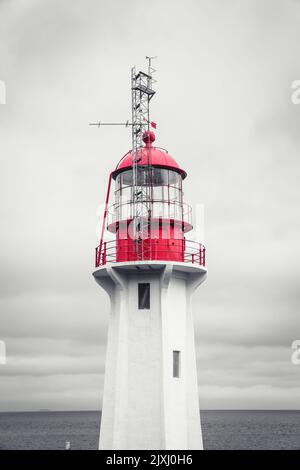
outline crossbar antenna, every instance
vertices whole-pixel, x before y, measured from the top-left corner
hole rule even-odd
[[[105,126],[124,126],[126,127],[135,125],[133,123],[129,123],[129,121],[120,123],[107,123],[105,122],[103,123],[100,121],[96,123],[89,123],[90,126],[98,126],[96,127]]]

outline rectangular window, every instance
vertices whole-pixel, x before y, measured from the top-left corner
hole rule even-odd
[[[139,283],[138,286],[138,308],[141,309],[150,309],[150,283]]]
[[[173,377],[178,378],[180,377],[180,351],[174,350],[173,353]]]

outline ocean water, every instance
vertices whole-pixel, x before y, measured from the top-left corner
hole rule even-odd
[[[201,411],[203,439],[205,449],[300,449],[300,411],[218,411]],[[72,449],[90,450],[97,449],[101,416],[101,412],[93,411],[81,411],[77,412],[35,412],[13,413],[0,413],[0,449],[7,449],[14,450],[20,449],[29,450],[64,449],[66,441],[70,441]]]

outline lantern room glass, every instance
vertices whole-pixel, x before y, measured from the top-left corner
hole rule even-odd
[[[137,173],[137,186],[141,188],[140,193],[133,204],[133,192],[134,188],[133,181],[133,173],[132,169],[127,170],[120,173],[116,176],[114,214],[116,220],[125,220],[131,218],[134,210],[139,212],[140,216],[149,216],[149,206],[151,209],[151,217],[154,218],[158,217],[171,219],[182,220],[183,203],[182,182],[182,177],[180,173],[170,169],[147,166],[139,166]]]

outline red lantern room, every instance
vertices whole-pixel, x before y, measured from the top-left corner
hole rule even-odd
[[[186,234],[193,229],[191,207],[183,202],[183,181],[186,177],[186,173],[166,150],[159,147],[154,146],[155,136],[149,126],[156,128],[156,124],[150,121],[149,104],[155,93],[152,87],[154,81],[152,77],[154,70],[149,56],[148,74],[141,71],[137,73],[134,66],[131,77],[132,105],[132,123],[126,122],[125,127],[131,126],[132,132],[132,150],[122,158],[110,176],[107,193],[100,244],[96,249],[96,267],[111,262],[163,261],[188,262],[205,265],[205,248],[199,243],[192,241],[187,241]],[[113,204],[109,206],[111,183],[114,183],[114,199]],[[115,239],[106,241],[104,236],[105,227]],[[124,125],[121,123],[100,123],[90,125]]]
[[[153,132],[147,130],[143,135],[144,147],[138,151],[135,160],[132,151],[128,152],[120,161],[110,177],[104,225],[110,233],[115,234],[115,240],[104,241],[102,235],[100,244],[96,250],[96,267],[111,262],[153,261],[157,260],[205,264],[205,249],[201,244],[186,240],[185,234],[192,230],[192,211],[190,206],[183,201],[183,181],[186,177],[186,173],[166,150],[154,146],[155,136]],[[108,207],[108,200],[112,179],[115,183],[114,194],[114,203]]]

